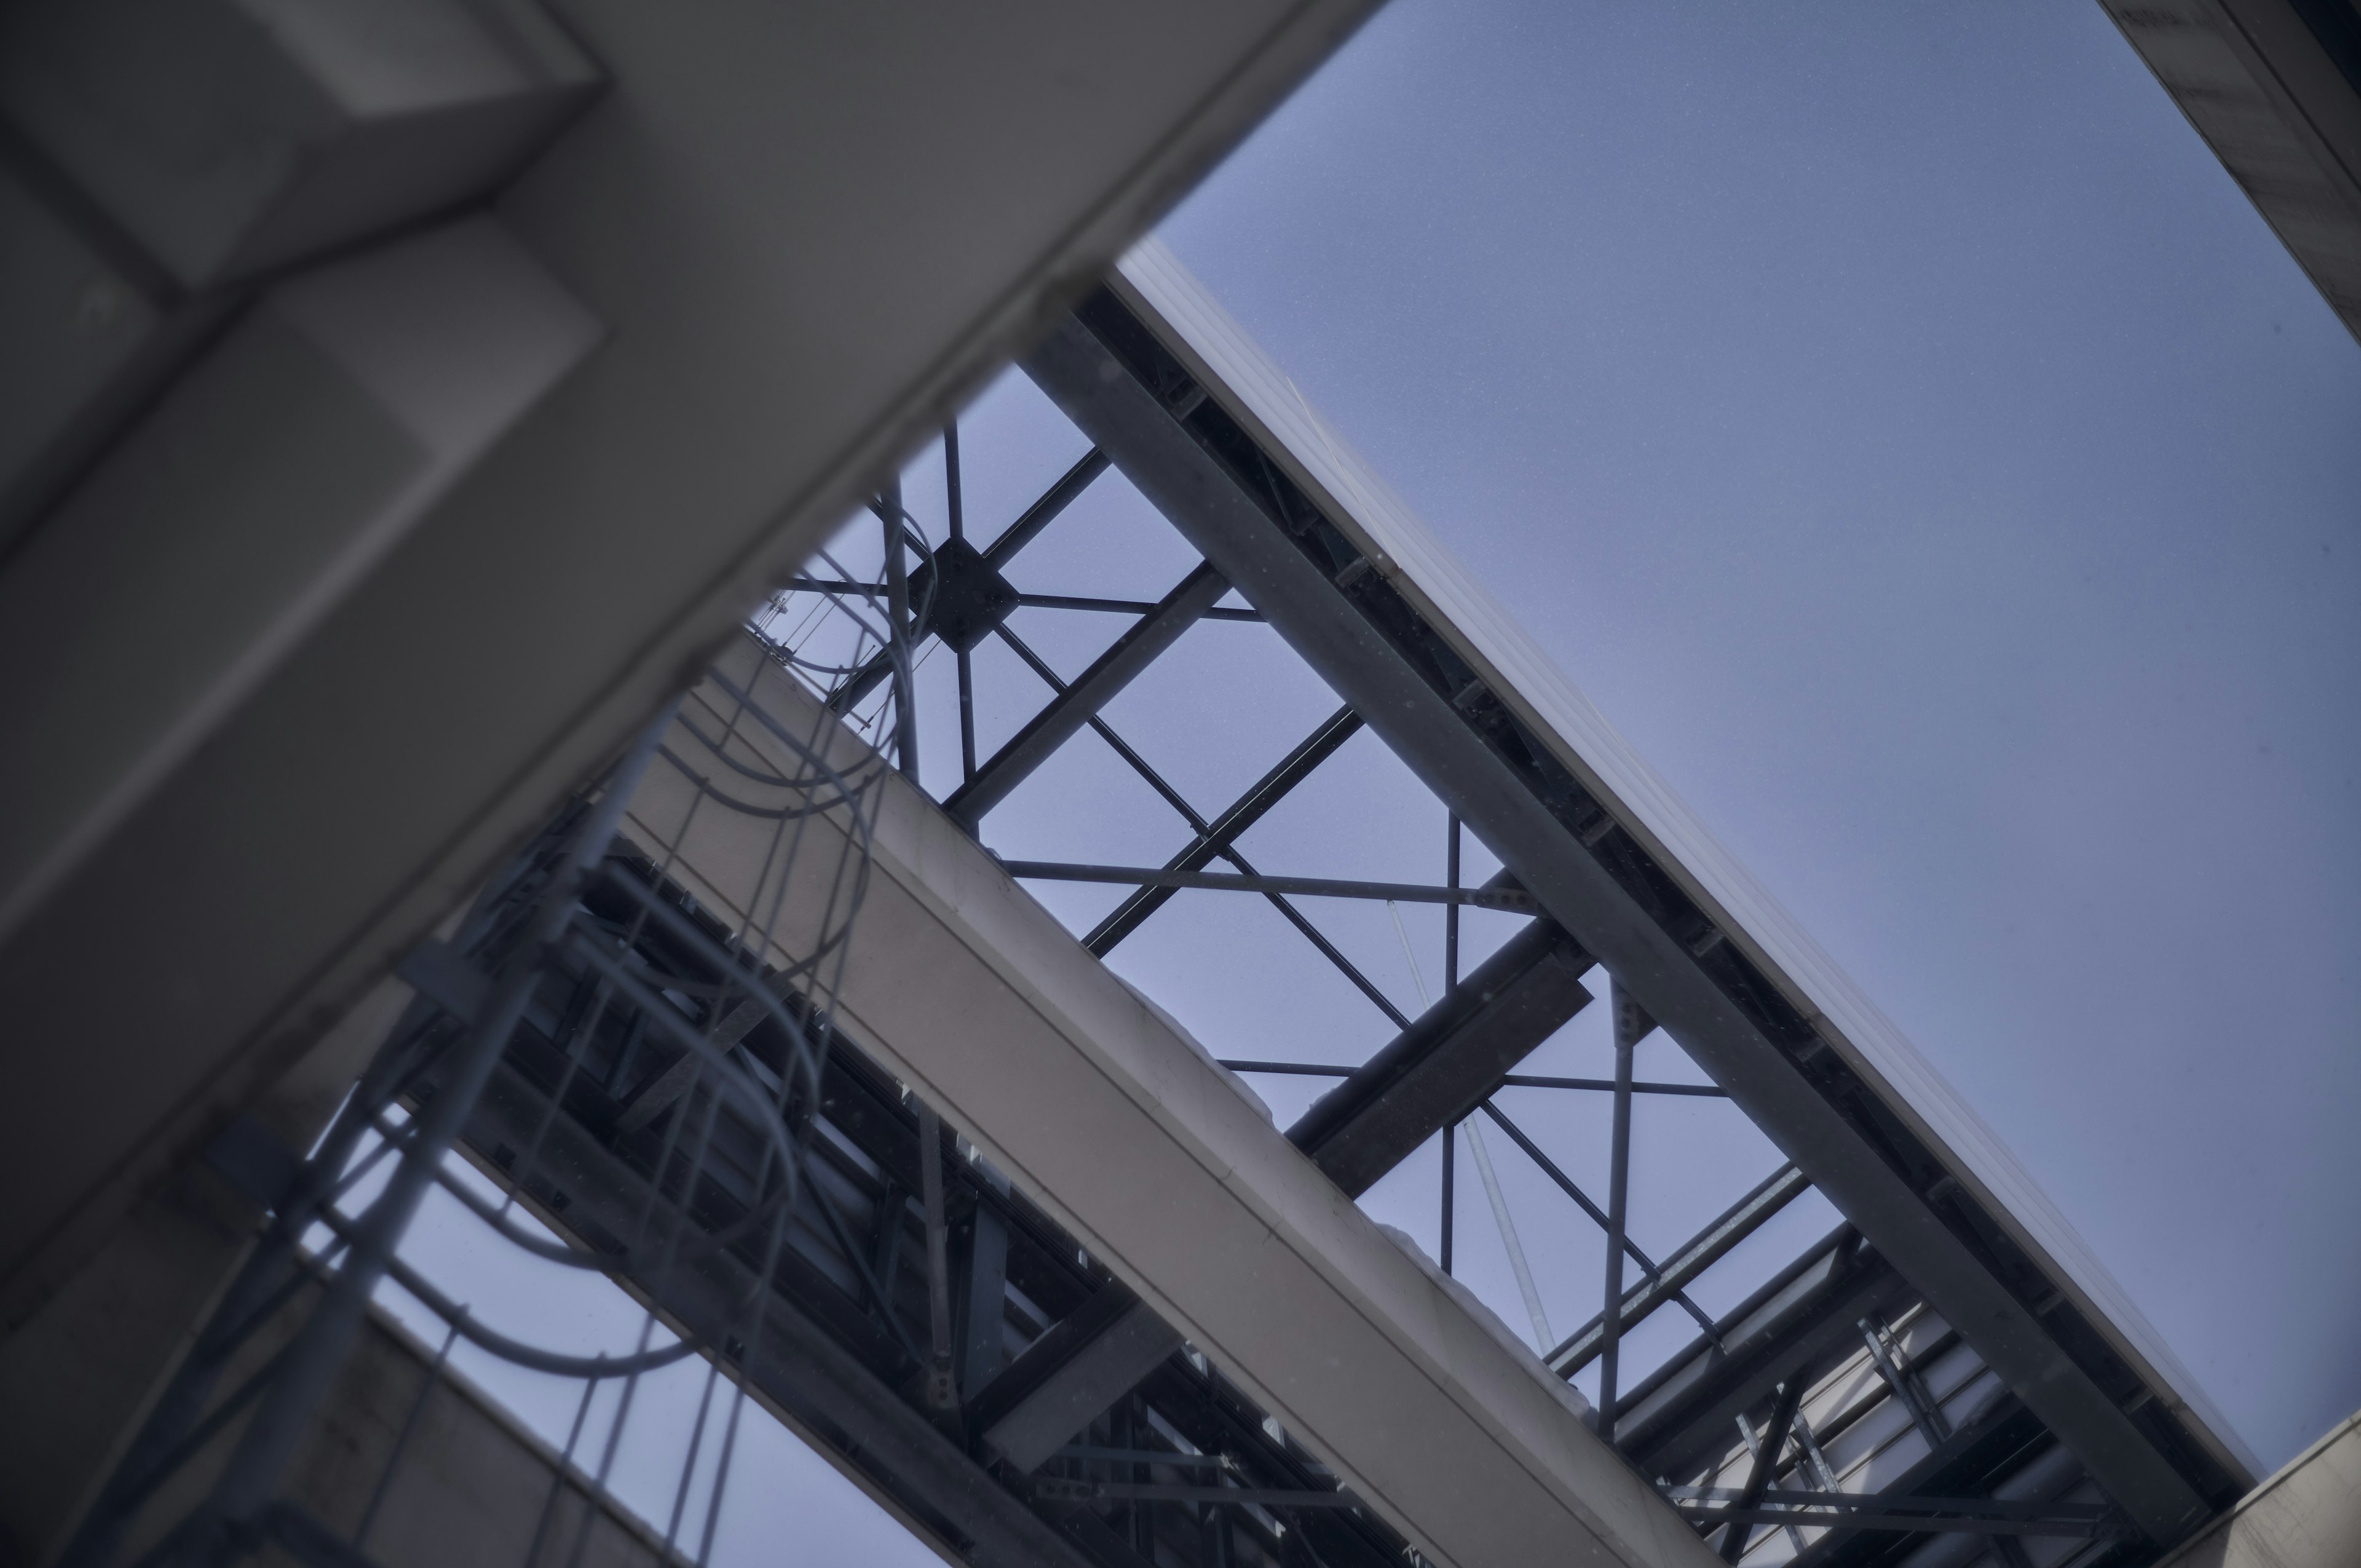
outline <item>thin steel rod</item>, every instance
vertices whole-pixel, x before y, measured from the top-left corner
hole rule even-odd
[[[1002,863],[1009,874],[1022,880],[1060,881],[1150,887],[1210,890],[1474,906],[1523,914],[1536,913],[1539,907],[1531,895],[1521,892],[1302,877],[1258,875],[1043,861],[1008,861]]]
[[[453,1058],[452,1070],[417,1118],[412,1142],[384,1190],[357,1223],[357,1238],[330,1291],[299,1332],[287,1364],[258,1408],[214,1487],[212,1501],[219,1518],[234,1521],[258,1519],[363,1324],[370,1298],[420,1203],[434,1183],[434,1164],[447,1151],[495,1069],[538,980],[542,955],[563,934],[580,889],[608,846],[678,705],[668,702],[611,773],[598,805],[581,818],[566,856],[542,894],[524,939],[510,960],[478,1024]]]
[[[1407,1028],[1411,1021],[1281,894],[1267,892],[1263,896],[1398,1028]],[[1093,715],[1090,727],[1202,836],[1213,834],[1212,826],[1100,718]],[[1065,689],[1063,681],[1004,623],[994,630],[1055,692]],[[1249,862],[1233,847],[1225,845],[1218,852],[1247,875],[1257,874]]]
[[[1017,595],[1016,607],[1068,610],[1142,615],[1158,608],[1148,601],[1027,593]],[[1266,620],[1262,613],[1250,608],[1217,607],[1202,612],[1205,620],[1260,623]],[[809,586],[818,588],[825,587],[815,582]]]
[[[1195,830],[1191,842],[1165,862],[1164,870],[1203,871],[1215,860],[1229,855],[1236,839],[1290,795],[1362,728],[1362,719],[1349,706],[1342,707],[1209,823],[1201,823],[1193,810],[1183,813]],[[1126,897],[1084,938],[1084,946],[1102,959],[1179,891],[1153,886],[1142,888]]]
[[[1488,1100],[1479,1106],[1567,1196],[1604,1230],[1608,1224],[1608,1213],[1596,1203],[1524,1133]],[[1656,1264],[1626,1234],[1622,1251],[1638,1265],[1654,1286],[1661,1287],[1664,1276]],[[1685,1308],[1710,1339],[1719,1340],[1711,1319],[1684,1294],[1675,1289],[1670,1297]],[[1565,1347],[1545,1353],[1545,1360],[1558,1357]],[[1561,1375],[1567,1375],[1565,1368],[1560,1367]]]
[[[1180,638],[1229,587],[1216,569],[1202,562],[1168,593],[1152,612],[1130,627],[982,764],[976,775],[942,801],[944,811],[973,829],[990,811],[1023,784]]]
[[[1615,1080],[1605,1080],[1510,1074],[1501,1080],[1503,1087],[1524,1087],[1610,1092],[1618,1091],[1619,1086]],[[1636,1080],[1627,1086],[1631,1093],[1695,1097],[1727,1098],[1727,1091],[1717,1086]]]
[[[1460,904],[1457,896],[1462,887],[1462,837],[1460,818],[1455,813],[1447,815],[1445,892],[1452,896],[1446,899],[1444,941],[1444,988],[1447,994],[1458,986],[1460,958]]]
[[[954,649],[961,731],[962,783],[972,780],[976,772],[976,739],[972,660],[970,651]]]
[[[1290,1489],[1189,1486],[1128,1482],[1074,1482],[1046,1479],[1035,1482],[1035,1496],[1047,1498],[1080,1500],[1093,1497],[1119,1499],[1238,1505],[1242,1506],[1357,1509],[1364,1506],[1358,1497],[1342,1491],[1321,1492]]]
[[[1602,1311],[1603,1333],[1599,1358],[1598,1432],[1608,1442],[1613,1442],[1618,1391],[1628,1191],[1630,1137],[1634,1051],[1643,1016],[1617,981],[1612,985],[1615,1069],[1610,1143],[1609,1182]]]
[[[583,1393],[558,1464],[553,1467],[551,1480],[536,1526],[535,1533],[523,1559],[522,1568],[537,1568],[540,1556],[574,1466],[574,1457],[601,1378],[595,1374],[585,1380]]]
[[[1788,1165],[1776,1171],[1672,1254],[1659,1270],[1626,1235],[1626,1251],[1648,1277],[1647,1281],[1625,1296],[1619,1321],[1626,1330],[1644,1320],[1669,1300],[1677,1300],[1699,1323],[1709,1342],[1719,1343],[1719,1329],[1680,1290],[1808,1190],[1809,1184],[1795,1166]],[[1597,1355],[1606,1317],[1603,1311],[1544,1358],[1559,1376],[1571,1377]],[[1600,1212],[1566,1182],[1560,1182],[1595,1217]],[[1511,1135],[1525,1139],[1510,1125]]]
[[[976,770],[976,743],[972,652],[966,649],[954,649],[961,745],[962,782],[973,779]],[[948,538],[953,543],[964,542],[964,528],[961,467],[957,421],[947,422],[943,431]]]
[[[1322,1064],[1224,1058],[1222,1065],[1235,1071],[1253,1071],[1273,1074],[1333,1077],[1349,1077],[1356,1069]],[[1501,1079],[1501,1087],[1529,1087],[1559,1090],[1612,1092],[1616,1086],[1613,1080],[1510,1074]],[[1630,1086],[1633,1093],[1698,1097],[1726,1097],[1726,1092],[1719,1087],[1636,1080]]]
[[[1442,1132],[1439,1207],[1439,1260],[1444,1275],[1452,1275],[1454,1265],[1455,1205],[1455,1162],[1459,1122],[1447,1121]],[[1460,978],[1461,906],[1455,898],[1444,906],[1444,988],[1446,998],[1456,992]],[[1455,812],[1446,812],[1446,890],[1456,895],[1462,885],[1462,823]]]
[[[983,552],[983,559],[995,570],[1004,569],[1011,559],[1110,466],[1110,459],[1094,446],[1024,512],[1000,537]]]
[[[1536,1350],[1543,1354],[1554,1340],[1548,1326],[1543,1304],[1478,1124],[1472,1119],[1465,1123],[1469,1146],[1536,1336]]]
[[[1207,825],[1188,802],[1095,713],[1088,725],[1129,766],[1180,815],[1202,833]],[[1015,652],[1056,695],[1061,696],[1069,690],[1068,684],[1005,623],[994,629],[994,634]]]
[[[888,593],[889,648],[895,707],[897,767],[914,784],[919,781],[915,696],[915,670],[910,648],[911,616],[903,530],[903,505],[898,476],[885,486],[881,498],[884,514],[885,568]]]

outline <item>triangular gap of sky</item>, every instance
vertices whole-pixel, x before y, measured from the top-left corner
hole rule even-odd
[[[2360,1186],[2361,779],[2361,351],[2096,5],[1442,4],[1395,0],[1167,220],[1162,236],[2011,1144],[2269,1466],[2361,1405]],[[1485,1269],[1479,1210],[1462,1209],[1462,1255]],[[1432,1194],[1432,1154],[1393,1184]],[[1520,1325],[1515,1295],[1484,1280],[1485,1295]]]

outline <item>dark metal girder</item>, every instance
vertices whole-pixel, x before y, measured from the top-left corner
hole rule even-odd
[[[2027,1397],[2154,1539],[2177,1540],[2241,1488],[2187,1432],[2156,1436],[2176,1420],[2168,1409],[2136,1422],[2124,1409],[2138,1380],[2095,1331],[2058,1327],[2079,1309],[2053,1301],[2054,1283],[1955,1180],[1935,1151],[1846,1064],[1625,827],[1480,680],[1441,634],[1291,479],[1288,454],[1265,451],[1219,399],[1188,400],[1188,364],[1111,291],[1101,291],[1023,362],[1028,373],[1201,553],[1211,561],[1572,933],[1633,990],[1645,1007],[1951,1322],[1964,1325],[1982,1359]]]
[[[1319,1099],[1288,1131],[1287,1136],[1349,1195],[1356,1197],[1441,1129],[1466,1115],[1498,1086],[1503,1075],[1593,1000],[1580,978],[1595,962],[1562,928],[1547,919],[1531,923],[1352,1075]]]

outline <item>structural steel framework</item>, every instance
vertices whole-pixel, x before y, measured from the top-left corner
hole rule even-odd
[[[245,1127],[215,1157],[276,1213],[267,1238],[76,1541],[71,1568],[173,1559],[226,1563],[267,1540],[320,1567],[357,1568],[405,1458],[406,1427],[360,1512],[316,1505],[283,1479],[374,1288],[389,1278],[461,1340],[583,1387],[559,1473],[606,1486],[638,1377],[693,1354],[708,1367],[662,1552],[707,1562],[745,1412],[785,1422],[946,1557],[983,1564],[1312,1568],[1421,1561],[1396,1497],[1357,1486],[1061,1223],[1072,1194],[1027,1191],[838,1025],[842,964],[858,948],[891,970],[890,938],[858,929],[879,792],[919,782],[915,670],[934,645],[952,651],[962,755],[934,795],[956,831],[990,844],[990,816],[1087,729],[1170,806],[1175,849],[1161,866],[1012,859],[1006,875],[1126,890],[1078,941],[1103,960],[1187,889],[1265,902],[1370,1004],[1369,1047],[1358,1065],[1235,1058],[1230,1073],[1335,1079],[1284,1135],[1349,1201],[1441,1136],[1441,1272],[1448,1275],[1464,1140],[1543,1346],[1536,1379],[1596,1372],[1597,1401],[1560,1395],[1722,1562],[2135,1568],[2235,1502],[2253,1468],[2170,1358],[1982,1127],[1725,857],[1166,256],[1145,247],[1024,366],[1092,444],[1090,453],[985,544],[968,537],[956,429],[944,432],[948,535],[929,542],[893,488],[876,497],[882,581],[821,556],[445,941],[405,963],[420,995],[322,1147],[303,1162]],[[1264,620],[1342,703],[1228,804],[1192,802],[1106,716],[1112,699],[1203,620]],[[1249,861],[1239,841],[1367,729],[1434,795],[1448,848],[1441,883],[1342,880]],[[645,1309],[637,1346],[584,1356],[495,1328],[400,1250],[409,1214],[439,1185],[508,1245],[614,1280]],[[1704,1098],[1750,1118],[1787,1157],[1691,1238],[1652,1251],[1630,1232],[1636,1097]],[[1023,593],[1011,579],[1051,520],[1117,468],[1202,556],[1159,601]],[[1308,906],[1340,899],[1444,907],[1443,992],[1411,1016],[1352,960]],[[1568,1335],[1550,1337],[1522,1240],[1574,1223],[1605,1236],[1598,1313]],[[1501,1102],[1508,1090],[1606,1096],[1612,1108],[1606,1190],[1587,1191],[1548,1153],[1549,1128]],[[989,637],[1014,652],[1050,696],[996,748],[979,744],[974,652]],[[1604,986],[1610,1002],[1613,1075],[1583,1079],[1520,1070]],[[1785,1266],[1732,1283],[1745,1242],[1816,1188],[1844,1221]],[[1010,624],[1019,610],[1129,620],[1085,670],[1065,679]],[[555,1483],[523,1563],[580,1562],[592,1526],[562,1517]],[[1570,1209],[1516,1223],[1494,1151],[1538,1169]],[[1641,1080],[1637,1049],[1661,1027],[1712,1081]],[[1515,916],[1516,933],[1461,972],[1460,912]],[[1666,1354],[1631,1336],[1669,1311],[1697,1331]],[[620,1383],[600,1452],[577,1451],[597,1395]],[[1480,884],[1460,875],[1471,834],[1503,864]],[[1503,1343],[1518,1339],[1464,1291],[1451,1298]]]
[[[1395,1562],[1417,1509],[1341,1474],[1337,1456],[1077,1239],[1071,1192],[1027,1189],[842,1036],[838,979],[868,874],[866,823],[919,780],[917,667],[947,647],[956,666],[960,767],[926,778],[965,849],[994,841],[993,812],[1055,788],[1086,730],[1171,813],[1162,864],[1005,860],[994,874],[1122,890],[1074,933],[1102,960],[1183,893],[1260,901],[1369,1005],[1354,1064],[1238,1058],[1244,1077],[1334,1080],[1284,1135],[1348,1203],[1439,1140],[1440,1299],[1453,1331],[1520,1340],[1449,1278],[1463,1142],[1533,1322],[1549,1420],[1580,1410],[1657,1515],[1687,1520],[1663,1560],[2099,1567],[2152,1562],[2251,1483],[2251,1459],[2030,1179],[1207,298],[1150,245],[1059,323],[1025,367],[1089,451],[987,542],[970,539],[955,426],[943,433],[949,530],[930,541],[885,488],[876,580],[823,559],[764,610],[624,764],[579,796],[446,940],[406,961],[417,996],[333,1127],[308,1157],[241,1122],[212,1150],[270,1218],[66,1559],[225,1562],[269,1544],[322,1568],[387,1557],[385,1504],[402,1478],[424,1391],[371,1481],[331,1500],[291,1469],[377,1294],[394,1288],[459,1341],[581,1388],[578,1416],[522,1562],[585,1562],[635,1388],[692,1358],[706,1369],[666,1527],[632,1536],[658,1560],[710,1557],[744,1419],[782,1420],[947,1556],[979,1563],[1237,1566]],[[10,130],[0,202],[85,291],[41,321],[39,428],[0,479],[15,634],[49,665],[10,753],[36,770],[9,856],[0,986],[21,1025],[80,1043],[33,1062],[5,1283],[12,1311],[53,1284],[146,1173],[282,1060],[480,872],[741,604],[743,589],[803,553],[865,476],[1367,13],[1360,0],[1245,1],[1153,17],[1045,7],[889,37],[862,7],[670,13],[586,0],[559,28],[532,5],[428,7],[448,24],[405,66],[415,102],[345,100],[327,131],[269,123],[249,95],[93,42],[113,25],[60,4],[18,7],[0,108]],[[2361,23],[2348,0],[2103,2],[2349,325],[2361,322]],[[1338,705],[1227,803],[1193,799],[1116,729],[1108,705],[1202,621],[1267,623]],[[1366,733],[1431,794],[1447,848],[1438,883],[1313,875],[1242,846]],[[440,1193],[497,1244],[622,1288],[643,1319],[637,1345],[603,1354],[500,1331],[403,1249],[410,1218]],[[1748,1119],[1785,1157],[1691,1236],[1654,1248],[1633,1234],[1634,1105],[1643,1096],[1698,1098]],[[1025,592],[1048,526],[1118,470],[1198,557],[1160,598]],[[283,486],[324,442],[286,442],[297,416],[346,421],[339,440],[389,433],[410,466],[386,491],[302,521],[332,546],[298,582],[246,503],[258,474]],[[1323,924],[1335,900],[1440,905],[1442,993],[1414,1015]],[[177,159],[225,135],[256,168],[298,168],[293,145],[401,176],[347,210],[291,176],[244,209],[190,206]],[[126,678],[114,656],[182,608],[175,572],[118,568],[203,555],[261,596],[214,605],[184,686]],[[921,103],[950,133],[864,147],[861,177],[803,192],[812,126]],[[1595,1226],[1598,1310],[1571,1334],[1550,1333],[1524,1240]],[[318,62],[213,5],[192,27],[311,104]],[[1606,1180],[1569,1175],[1537,1104],[1598,1095],[1609,1106]],[[530,316],[546,339],[478,429],[435,386],[484,386],[486,348]],[[1521,1069],[1602,989],[1613,1069],[1596,1079]],[[988,639],[1049,695],[987,747],[975,695]],[[1124,629],[1071,679],[1020,632],[1019,616],[1115,617]],[[1781,1267],[1757,1241],[1816,1191],[1843,1222]],[[756,893],[732,918],[683,847],[721,838]],[[1522,1160],[1567,1206],[1519,1226],[1499,1165]],[[220,469],[138,477],[183,424]],[[1639,1052],[1660,1031],[1709,1081],[1642,1080]],[[1470,909],[1522,922],[1479,962],[1460,963]],[[363,55],[398,41],[359,12],[319,24]],[[961,255],[911,239],[972,201]],[[338,735],[313,766],[282,767],[285,735]],[[584,573],[539,593],[562,533]],[[126,948],[148,954],[149,994],[112,975]],[[659,145],[701,179],[642,181]],[[116,334],[102,366],[57,334]],[[157,112],[152,147],[104,103]],[[1461,875],[1472,838],[1503,870]]]
[[[903,636],[828,687],[831,707],[859,718],[936,642],[956,661],[962,752],[958,778],[935,786],[945,810],[990,843],[988,815],[1087,729],[1172,807],[1177,850],[1160,867],[1010,859],[1017,878],[1116,883],[1132,891],[1081,939],[1103,958],[1184,887],[1267,899],[1393,1026],[1356,1070],[1291,1061],[1231,1060],[1240,1073],[1323,1074],[1341,1080],[1287,1135],[1350,1195],[1442,1134],[1445,1268],[1460,1128],[1490,1127],[1608,1237],[1600,1311],[1547,1353],[1561,1377],[1598,1365],[1599,1430],[1732,1560],[1884,1563],[1932,1549],[2019,1563],[2142,1563],[2238,1496],[2253,1471],[2236,1439],[2003,1148],[1584,706],[1167,256],[1145,246],[1024,366],[1093,444],[1088,455],[993,539],[972,541],[960,510],[957,431],[945,433],[950,531],[930,544],[888,493],[886,582],[807,574],[758,622],[778,637],[810,620],[813,596],[871,602]],[[1268,620],[1345,704],[1229,804],[1191,802],[1104,715],[1109,701],[1202,619]],[[1439,887],[1294,876],[1246,861],[1236,841],[1367,723],[1449,809],[1452,872]],[[1727,1096],[1791,1157],[1695,1236],[1654,1256],[1626,1234],[1631,1097],[1653,1093]],[[1028,543],[1110,466],[1121,470],[1204,558],[1156,602],[1022,592],[1011,579]],[[1444,997],[1407,1017],[1304,912],[1307,897],[1442,903],[1452,912]],[[1717,1318],[1697,1306],[1687,1288],[1814,1185],[1847,1222]],[[1495,1098],[1509,1086],[1611,1096],[1613,1143],[1607,1191],[1585,1192]],[[1616,1075],[1597,1080],[1519,1074],[1517,1064],[1593,998],[1582,977],[1602,962],[1612,974]],[[1050,691],[1041,709],[996,749],[978,746],[972,653],[989,637],[1013,652]],[[1063,679],[1010,622],[1019,609],[1126,615],[1131,623],[1082,674]],[[1457,972],[1455,911],[1472,905],[1533,916],[1525,929],[1466,977]],[[1662,1020],[1713,1085],[1635,1082],[1633,1049]],[[1693,1321],[1696,1339],[1653,1366],[1625,1364],[1622,1336],[1664,1309]],[[1484,886],[1459,882],[1461,831],[1478,833],[1507,868]],[[875,730],[906,758],[916,737],[905,699]]]

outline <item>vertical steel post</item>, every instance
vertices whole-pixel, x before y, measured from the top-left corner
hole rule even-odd
[[[1598,1432],[1609,1441],[1613,1442],[1620,1367],[1620,1313],[1622,1305],[1634,1047],[1653,1024],[1619,981],[1611,981],[1615,1059],[1615,1085],[1612,1113],[1607,1247],[1600,1357]]]
[[[958,1327],[957,1376],[963,1398],[972,1399],[1000,1371],[1005,1344],[1009,1239],[1007,1229],[998,1212],[979,1201],[971,1221],[966,1276]],[[994,1190],[1004,1194],[1009,1190],[1006,1179],[986,1164],[972,1168]]]
[[[976,747],[972,661],[969,650],[955,649],[963,781],[973,779],[976,772]],[[955,544],[964,541],[962,486],[957,422],[948,421],[943,431],[946,474],[946,490],[949,541]],[[935,573],[936,593],[942,592],[941,571]]]
[[[922,1199],[925,1218],[929,1321],[929,1365],[927,1387],[928,1407],[939,1413],[958,1408],[954,1376],[945,1196],[940,1148],[941,1130],[939,1114],[922,1099],[918,1105]]]
[[[1461,907],[1455,897],[1445,905],[1444,991],[1447,996],[1458,984]],[[1455,813],[1447,816],[1446,853],[1446,888],[1455,895],[1461,887],[1462,864],[1461,852],[1461,823]]]
[[[1454,1263],[1454,1224],[1455,1200],[1455,1147],[1459,1123],[1446,1124],[1443,1135],[1441,1193],[1440,1266],[1446,1275],[1452,1274]]]
[[[888,595],[889,642],[887,652],[891,667],[896,718],[897,769],[915,784],[919,781],[915,707],[915,671],[911,645],[911,617],[904,538],[904,509],[898,475],[881,492],[880,504],[884,515],[884,561]]]
[[[1443,1129],[1441,1183],[1440,1267],[1448,1276],[1453,1270],[1455,1169],[1455,1150],[1458,1123],[1450,1121]],[[1461,907],[1455,900],[1445,905],[1444,991],[1446,997],[1455,991],[1459,979],[1459,944]],[[1446,886],[1455,894],[1461,883],[1461,823],[1455,812],[1447,816],[1446,848]]]
[[[675,712],[669,702],[610,773],[598,803],[584,816],[565,860],[544,888],[523,940],[510,959],[473,1031],[453,1052],[451,1071],[414,1120],[408,1146],[382,1193],[355,1223],[344,1266],[294,1341],[215,1486],[208,1507],[221,1529],[203,1555],[225,1556],[236,1543],[230,1532],[248,1530],[266,1506],[363,1324],[371,1295],[435,1176],[435,1170],[492,1075],[532,995],[545,951],[563,937],[581,887],[599,861]]]

